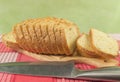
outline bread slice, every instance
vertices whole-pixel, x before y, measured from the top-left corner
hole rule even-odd
[[[48,24],[50,25],[48,29],[49,42],[50,50],[51,50],[51,54],[57,54],[57,50],[55,46],[56,45],[54,32],[53,33],[53,28],[54,24],[52,23]]]
[[[82,34],[77,40],[76,45],[77,43],[77,49],[79,53],[83,56],[88,57],[99,57],[99,55],[97,55],[97,54],[93,48],[92,47],[90,42],[90,38],[88,34]]]
[[[94,29],[90,29],[89,36],[90,34],[90,40],[93,48],[96,52],[98,54],[102,57],[105,58],[109,58],[109,57],[113,58],[117,56],[118,56],[119,47],[117,41],[112,38],[105,33],[101,31]]]
[[[46,46],[47,43],[45,39],[47,35],[47,32],[46,27],[44,23],[40,23],[41,31],[42,36],[38,38],[41,40],[42,46],[41,46],[43,49],[43,53],[44,53],[48,54],[49,52],[47,45]]]
[[[47,43],[45,39],[47,35],[47,32],[46,27],[43,23],[41,24],[40,22],[41,32],[42,36],[40,37],[39,37],[41,41],[42,45],[41,47],[43,48],[43,55],[44,53],[49,54],[49,51],[47,45],[46,46]]]
[[[32,46],[31,46],[33,50],[34,48],[34,53],[39,53],[38,49],[39,51],[38,46],[37,42],[38,44],[37,39],[37,38],[34,31],[34,22],[32,23],[28,23],[28,26],[29,34],[31,38],[31,42]],[[33,47],[33,45],[34,45],[34,46]]]
[[[15,36],[16,40],[19,44],[18,44],[22,49],[27,50],[28,50],[28,49],[25,42],[25,37],[24,37],[22,29],[20,24],[18,24],[15,26],[16,28],[15,27],[13,32]]]
[[[54,37],[55,41],[54,39],[55,43],[54,48],[55,46],[54,50],[56,51],[56,54],[59,53],[58,43],[57,42],[57,38],[55,30],[56,30],[55,23],[53,26],[53,32],[55,39]]]
[[[29,31],[29,23],[33,23],[33,20],[27,20],[27,21],[23,21],[22,23],[19,23],[21,25],[21,29],[22,29],[23,35],[24,36],[25,46],[27,46],[29,52],[30,51],[30,52],[36,52],[36,50],[33,48],[33,44],[32,43],[34,43],[32,42],[32,37],[31,36],[30,33],[32,33]],[[14,27],[14,29],[17,27]],[[19,45],[19,42],[18,42]],[[33,32],[33,30],[32,31]],[[31,26],[32,27],[32,26]],[[32,42],[32,43],[31,43]]]
[[[76,48],[76,41],[79,35],[77,31],[78,29],[73,25],[69,26],[71,27],[65,28],[63,24],[63,27],[61,24],[62,30],[61,28],[61,32],[62,40],[61,38],[62,42],[62,45],[66,55],[72,55],[72,54]],[[66,29],[63,29],[64,28]]]
[[[43,27],[42,26],[39,21],[37,24],[37,27],[35,28],[38,39],[39,43],[38,47],[39,46],[42,52],[40,53],[44,53],[46,50],[42,37],[44,34],[42,30]]]
[[[42,54],[43,50],[42,45],[40,38],[42,36],[41,33],[41,28],[39,23],[36,23],[34,28],[37,38],[38,42],[39,54],[41,52]]]
[[[21,25],[21,27],[23,34],[26,46],[28,50],[29,51],[34,52],[31,48],[30,43],[29,45],[30,41],[29,43],[30,39],[27,29],[26,25]]]

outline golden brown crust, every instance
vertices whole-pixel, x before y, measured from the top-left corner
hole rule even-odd
[[[113,55],[105,53],[100,51],[95,47],[93,42],[92,39],[93,39],[92,34],[92,30],[90,30],[89,35],[90,35],[90,39],[91,45],[92,47],[99,56],[105,59],[114,58],[115,58]]]

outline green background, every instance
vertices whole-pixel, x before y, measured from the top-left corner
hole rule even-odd
[[[79,26],[81,32],[89,32],[87,31],[91,28],[98,28],[98,29],[108,33],[120,33],[120,0],[0,0],[0,33],[6,33],[10,31],[15,24],[26,19],[41,17],[51,16],[54,17],[64,18],[74,22]]]

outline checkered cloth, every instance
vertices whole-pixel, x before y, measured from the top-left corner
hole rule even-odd
[[[93,82],[91,81],[75,80],[72,79],[58,78],[45,77],[39,76],[30,76],[15,74],[0,73],[0,82]],[[16,52],[13,50],[5,46],[1,41],[1,34],[0,37],[0,63],[11,62],[13,62],[18,61],[16,62],[25,61],[39,61],[35,59],[27,56],[21,53]],[[76,64],[75,67],[85,70],[93,69],[96,67],[88,65],[84,64]],[[116,39],[117,39],[119,44],[120,44],[120,34],[110,34],[110,36],[111,36]],[[118,57],[117,60],[120,61],[120,57]]]

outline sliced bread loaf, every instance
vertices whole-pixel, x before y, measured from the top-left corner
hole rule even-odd
[[[100,55],[101,57],[106,58],[112,57],[112,58],[117,56],[118,55],[119,47],[117,41],[112,38],[105,33],[95,29],[91,29],[89,33],[90,37],[90,40],[93,48],[96,52],[96,53]]]
[[[62,54],[71,55],[74,51],[76,47],[76,43],[75,43],[77,39],[77,38],[79,35],[78,27],[73,23],[64,19],[55,18],[51,17],[46,17],[48,18],[44,18],[32,19],[24,21],[18,24],[18,26],[15,26],[13,32],[14,32],[15,38],[18,44],[21,48],[31,52],[37,53],[50,54]],[[51,24],[50,24],[52,21],[52,27],[51,29]],[[36,24],[39,24],[39,26],[36,26]],[[27,29],[27,30],[24,28],[25,26]],[[23,26],[22,28],[20,27]],[[50,47],[53,46],[52,48]],[[52,29],[54,30],[51,30]]]
[[[33,31],[33,20],[27,20],[20,23],[19,24],[22,26],[22,31],[23,31],[23,34],[25,39],[25,47],[27,45],[27,48],[31,50],[27,50],[31,52],[36,52],[36,49],[35,48],[33,48],[33,46],[35,43],[33,43],[33,39],[31,35],[31,33],[34,33],[34,31]],[[31,32],[30,29],[32,30]],[[15,29],[16,27],[14,28]],[[29,25],[31,25],[29,26]],[[14,31],[15,32],[15,31]],[[34,35],[35,36],[35,35]],[[35,37],[36,38],[36,37]],[[18,42],[19,43],[19,42]]]

